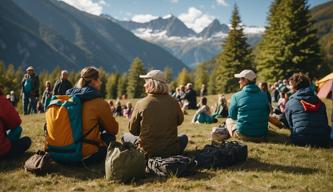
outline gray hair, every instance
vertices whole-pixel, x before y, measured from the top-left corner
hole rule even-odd
[[[167,84],[163,82],[151,79],[147,79],[146,82],[145,86],[146,90],[147,93],[150,94],[168,94],[169,92],[169,88]]]

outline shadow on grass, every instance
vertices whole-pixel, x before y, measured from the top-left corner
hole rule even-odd
[[[269,129],[268,132],[268,134],[265,141],[263,142],[267,143],[282,144],[290,145],[290,141],[289,137],[283,134],[276,132],[273,130]]]
[[[316,172],[318,172],[318,170],[313,168],[301,167],[297,166],[283,165],[274,164],[270,163],[262,162],[256,159],[250,158],[247,161],[237,166],[235,166],[227,168],[227,170],[237,170],[246,171],[267,172],[280,171],[285,173],[302,174],[312,174]]]
[[[25,161],[29,158],[35,153],[29,151],[27,152],[25,152],[22,156],[15,158],[1,158],[0,161],[0,172],[6,172],[19,169],[23,169]]]

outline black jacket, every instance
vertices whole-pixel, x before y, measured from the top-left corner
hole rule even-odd
[[[68,80],[57,80],[54,86],[53,93],[53,95],[65,95],[67,90],[71,89],[73,87],[70,81]]]

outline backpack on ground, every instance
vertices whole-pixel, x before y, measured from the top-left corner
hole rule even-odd
[[[36,154],[32,155],[29,159],[25,161],[24,168],[27,171],[33,173],[37,175],[41,175],[47,172],[51,162],[49,155],[44,151],[37,151]]]
[[[140,151],[131,143],[126,142],[122,144],[118,143],[112,143],[108,146],[106,158],[105,163],[105,171],[107,180],[113,180],[123,182],[128,182],[142,178],[145,176],[145,172],[146,162],[144,153]]]
[[[158,176],[164,176],[162,177],[173,175],[177,176],[177,177],[190,175],[193,174],[194,170],[195,169],[197,165],[197,161],[191,158],[185,156],[179,155],[175,155],[177,156],[173,156],[165,158],[157,157],[148,159],[147,167],[147,171],[154,174]]]
[[[82,104],[79,98],[75,96],[61,95],[56,95],[51,98],[50,103],[47,108],[46,114],[46,134],[47,150],[50,156],[54,161],[66,163],[79,162],[83,159],[82,154],[82,143],[87,143],[99,146],[98,142],[90,140],[85,139],[86,136],[91,133],[92,130],[98,126],[96,125],[93,127],[84,135],[82,129]]]
[[[237,163],[245,161],[247,158],[248,152],[247,147],[248,146],[243,144],[236,141],[231,141],[220,144],[206,145],[205,146],[205,147],[196,154],[196,160],[198,161],[198,165],[199,167],[208,168],[222,168],[233,165]]]

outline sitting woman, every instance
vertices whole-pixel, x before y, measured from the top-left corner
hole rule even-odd
[[[217,119],[218,118],[226,118],[228,115],[228,109],[227,102],[224,96],[219,96],[218,101],[216,105],[215,110],[212,116]]]
[[[289,126],[291,130],[291,139],[292,143],[302,146],[308,145],[315,146],[328,146],[329,142],[330,129],[328,125],[328,120],[326,112],[326,107],[324,103],[318,98],[310,88],[310,83],[308,78],[304,74],[300,73],[295,73],[290,79],[291,87],[295,92],[289,99],[286,105],[285,111],[285,115]]]
[[[99,79],[99,71],[94,67],[87,67],[81,70],[81,77],[74,88],[67,90],[66,95],[76,96],[82,103],[82,135],[83,135],[81,152],[84,163],[96,163],[104,160],[106,156],[107,146],[111,141],[115,141],[115,136],[118,132],[118,124],[113,116],[109,105],[102,97],[100,93],[101,82]],[[47,144],[59,146],[59,143],[68,143],[72,138],[63,132],[59,133],[55,126],[52,127],[48,125],[47,130],[48,128]],[[56,133],[63,134],[60,136],[56,137]],[[48,112],[51,113],[50,106],[49,107]],[[72,160],[73,164],[77,161]]]
[[[7,100],[3,94],[3,87],[0,83],[0,158],[11,157],[11,158],[20,156],[30,147],[31,143],[31,139],[28,137],[21,137],[22,129],[20,125],[21,124],[21,120],[19,115],[10,101]]]
[[[199,108],[196,112],[192,120],[192,123],[208,123],[208,124],[217,122],[217,118],[216,120],[211,114],[209,106],[207,106],[207,98],[205,97],[201,97],[200,101]]]
[[[288,89],[286,88],[284,89],[282,89],[279,94],[280,94],[280,96],[277,105],[273,110],[273,112],[270,116],[269,121],[275,125],[281,128],[284,127],[288,127],[288,124],[286,120],[285,113],[285,107],[288,100],[288,93],[287,95]]]
[[[143,149],[147,157],[165,157],[180,154],[183,152],[187,145],[188,141],[188,137],[184,135],[178,137],[178,132],[177,127],[184,121],[184,117],[180,107],[176,100],[169,95],[169,89],[162,71],[156,70],[152,70],[146,75],[140,75],[140,77],[145,79],[146,82],[144,86],[147,96],[136,103],[134,110],[129,123],[129,133],[124,134],[123,141],[134,143]]]
[[[123,116],[123,108],[121,104],[120,100],[117,100],[116,102],[116,106],[114,112],[114,116]]]

